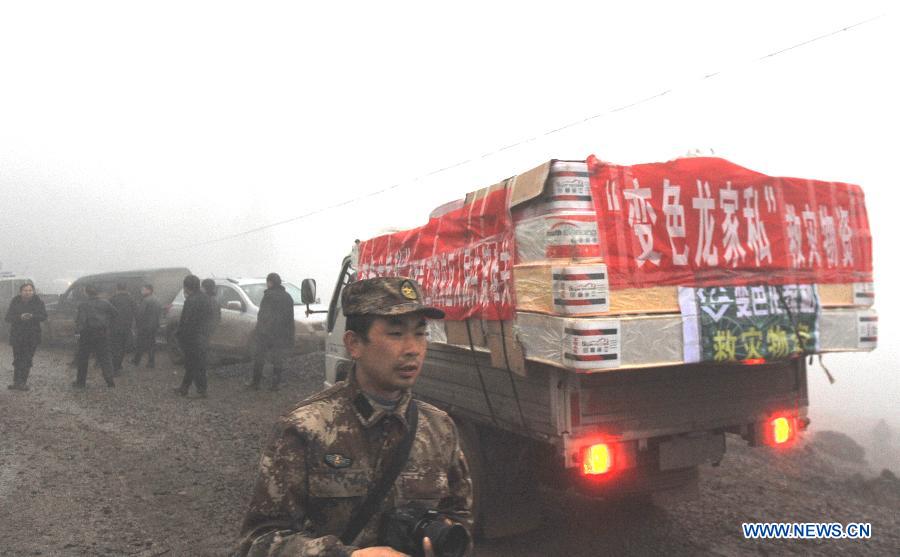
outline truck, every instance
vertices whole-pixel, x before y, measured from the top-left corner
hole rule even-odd
[[[344,320],[339,301],[343,287],[358,279],[395,274],[419,279],[428,303],[446,311],[446,321],[430,321],[428,353],[414,395],[446,411],[455,421],[472,476],[476,527],[482,536],[502,536],[528,527],[537,521],[535,490],[539,484],[603,500],[640,501],[662,494],[695,494],[701,465],[719,465],[726,451],[726,435],[775,450],[790,450],[808,425],[807,359],[818,352],[871,350],[877,341],[877,316],[872,308],[870,240],[861,189],[854,185],[821,185],[805,180],[767,177],[713,157],[623,168],[591,157],[582,161],[553,161],[439,208],[421,228],[358,242],[343,260],[332,292],[326,323],[326,386],[345,379],[353,366],[342,343]],[[766,200],[753,237],[735,245],[728,268],[694,264],[713,251],[685,229],[712,230],[706,219],[751,207],[758,190]],[[814,247],[810,234],[804,252],[788,218],[807,201],[819,202],[814,218],[837,216],[835,246],[821,246],[821,268],[805,264]],[[721,200],[747,203],[693,219],[673,208],[689,188],[673,189],[676,184],[695,186],[701,207],[722,209]],[[302,287],[304,302],[315,300],[315,281],[307,278]],[[766,236],[769,257],[759,265],[760,231]],[[691,274],[678,268],[690,254]],[[653,214],[667,216],[667,228]],[[784,235],[775,229],[786,221]],[[689,251],[698,244],[699,258]],[[462,234],[457,243],[447,235]]]

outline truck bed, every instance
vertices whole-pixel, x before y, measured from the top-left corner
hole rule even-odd
[[[529,360],[525,377],[491,366],[489,353],[435,343],[430,345],[422,376],[416,386],[417,396],[447,410],[452,415],[555,444],[561,444],[566,436],[578,436],[601,432],[624,441],[714,429],[733,429],[763,419],[773,412],[790,410],[800,416],[805,416],[808,399],[803,359],[757,365],[730,364],[726,365],[698,364],[643,368],[583,374]]]
[[[801,358],[789,361],[758,365],[731,364],[727,365],[698,364],[671,366],[577,376],[577,401],[570,411],[572,432],[600,429],[623,440],[647,438],[689,431],[706,430],[741,425],[760,420],[775,412],[791,410],[804,416],[808,400],[806,389],[806,369]]]
[[[489,353],[480,350],[472,351],[443,344],[429,344],[428,353],[422,374],[415,387],[417,396],[446,410],[452,414],[545,440],[559,435],[558,420],[555,404],[557,397],[551,396],[554,386],[564,371],[546,365],[530,362],[527,377],[522,377],[508,370],[492,367]]]

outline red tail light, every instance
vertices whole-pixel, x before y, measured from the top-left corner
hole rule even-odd
[[[776,416],[769,420],[766,426],[766,440],[769,445],[774,446],[784,446],[795,440],[797,428],[797,422],[796,418],[788,416]]]
[[[612,470],[614,462],[612,446],[606,443],[598,443],[585,448],[583,451],[583,474],[587,476],[595,476],[607,474]]]
[[[749,359],[746,359],[741,362],[745,365],[759,365],[767,363],[765,362],[767,361],[763,358],[753,358]]]

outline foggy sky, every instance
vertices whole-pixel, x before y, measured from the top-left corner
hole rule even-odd
[[[607,7],[562,2],[542,8],[458,3],[450,5],[339,3],[313,7],[278,1],[260,6],[228,2],[161,2],[146,6],[115,2],[1,3],[0,16],[0,191],[3,195],[1,269],[31,275],[41,283],[91,272],[157,266],[186,266],[201,276],[262,276],[274,270],[293,282],[315,277],[326,300],[351,241],[386,229],[421,225],[433,207],[554,158],[583,158],[592,153],[620,164],[667,160],[699,147],[763,173],[859,183],[865,189],[873,235],[880,342],[875,353],[825,357],[839,384],[827,387],[820,369],[810,369],[811,414],[825,423],[887,415],[900,427],[896,282],[900,280],[892,249],[897,193],[893,165],[898,145],[898,22],[888,3],[761,2],[738,8],[707,2]],[[198,247],[186,247],[354,199],[340,208],[240,238]],[[871,23],[771,58],[761,56],[883,14]],[[603,116],[553,135],[546,131],[599,114]],[[665,95],[626,110],[613,111],[664,91]],[[463,161],[472,161],[436,175],[431,172]],[[397,185],[382,195],[363,196]]]

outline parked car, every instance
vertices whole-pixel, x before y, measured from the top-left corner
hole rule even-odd
[[[221,321],[210,341],[211,349],[217,357],[231,357],[241,359],[252,358],[256,347],[255,333],[258,311],[266,286],[265,278],[215,279],[216,287],[216,301],[221,309]],[[300,288],[290,282],[283,282],[286,291],[293,298],[295,307],[295,340],[294,351],[299,354],[323,349],[326,331],[324,315],[320,314],[306,315],[306,308],[302,305]],[[182,289],[178,294],[166,312],[165,322],[166,340],[173,359],[180,360],[180,352],[174,337],[184,303],[184,293]]]
[[[47,326],[48,339],[57,342],[69,342],[74,340],[75,320],[78,304],[87,299],[83,287],[92,283],[98,290],[100,297],[108,299],[114,294],[118,283],[125,282],[128,291],[137,302],[141,299],[140,291],[143,284],[153,284],[154,294],[163,307],[171,303],[180,290],[184,277],[190,273],[190,269],[177,267],[103,273],[83,276],[74,281],[58,300],[47,304],[48,317]]]

